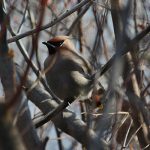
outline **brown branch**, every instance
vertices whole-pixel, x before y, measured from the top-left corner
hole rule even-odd
[[[57,128],[61,129],[64,132],[70,135],[87,147],[92,150],[92,149],[97,150],[101,149],[105,149],[106,145],[102,140],[99,140],[99,139],[94,131],[90,129],[87,130],[85,123],[78,118],[76,116],[73,112],[66,110],[63,111],[65,112],[57,114],[52,120]],[[41,86],[42,85],[38,85],[32,89],[28,94],[28,99],[29,99],[45,114],[46,114],[58,107],[58,105],[55,100],[52,100],[51,97],[48,92],[44,90]],[[31,80],[27,79],[27,82],[26,87],[29,87],[33,84]],[[18,72],[20,72],[19,70]],[[92,148],[89,148],[90,147]]]
[[[50,21],[52,22],[45,25],[34,29],[24,33],[11,38],[6,41],[9,43],[14,42],[27,36],[32,35],[35,33],[39,32],[53,26],[58,23],[62,20],[70,15],[85,5],[90,2],[92,1],[88,0],[84,0],[82,1],[78,4],[76,5],[72,8],[70,10],[66,10],[66,11],[65,13],[61,15],[57,18],[52,21]]]
[[[117,57],[121,57],[125,55],[126,53],[127,55],[127,52],[131,51],[132,47],[139,43],[139,41],[147,35],[150,31],[150,26],[148,26],[148,27],[136,36],[131,40],[124,46],[122,47],[124,48],[120,49],[119,53],[114,54],[108,62],[100,69],[99,68],[100,76],[101,76],[107,71],[109,70],[114,63],[116,58]]]
[[[0,105],[0,131],[1,135],[0,136],[0,149],[7,149],[5,150],[12,149],[17,150],[22,149],[24,150],[25,148],[16,129],[12,124],[13,113],[15,112],[15,107],[11,106],[11,110],[7,108],[7,104],[11,102],[14,103],[11,98],[15,92],[16,90],[16,82],[14,65],[13,60],[13,51],[8,49],[8,45],[6,40],[7,36],[6,26],[7,26],[6,16],[3,10],[3,1],[1,0],[0,3],[0,74],[1,80],[5,94],[5,103]]]
[[[85,9],[84,7],[83,10],[79,13],[77,17],[72,24],[69,29],[66,35],[68,35],[68,36],[72,33],[73,29],[77,26],[80,20],[84,15],[87,11],[91,5],[93,3],[89,3],[85,5]]]
[[[12,119],[11,115],[7,112],[6,113],[5,106],[4,104],[0,104],[0,119],[1,117],[0,122],[0,149],[5,150],[25,150],[25,148],[22,143],[19,135],[17,130],[16,129],[12,124]]]

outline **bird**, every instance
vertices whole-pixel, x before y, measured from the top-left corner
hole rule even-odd
[[[47,41],[42,43],[47,46],[49,54],[48,55],[44,62],[44,70],[46,79],[49,86],[53,93],[62,100],[64,100],[61,104],[60,102],[57,108],[45,115],[45,117],[40,119],[36,124],[35,122],[35,127],[37,128],[41,126],[47,122],[64,109],[75,100],[89,100],[89,98],[93,97],[92,94],[95,93],[93,89],[95,89],[94,87],[96,82],[95,81],[97,75],[93,71],[90,63],[81,56],[77,51],[74,45],[69,36],[57,36]]]
[[[83,100],[89,97],[92,92],[92,91],[94,84],[94,78],[92,74],[92,69],[91,64],[80,55],[77,51],[74,45],[69,36],[65,36],[61,35],[63,36],[57,36],[47,41],[42,43],[47,46],[49,54],[48,55],[44,62],[44,67],[46,79],[49,86],[56,96],[57,96],[61,99],[66,101],[70,103],[77,99],[82,100]]]

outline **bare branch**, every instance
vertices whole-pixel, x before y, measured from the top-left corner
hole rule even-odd
[[[21,39],[25,37],[41,31],[53,26],[57,23],[59,22],[70,15],[71,14],[78,10],[78,9],[82,7],[88,3],[92,1],[88,0],[84,0],[82,1],[78,4],[69,10],[65,10],[67,11],[65,13],[61,15],[57,18],[52,21],[50,21],[52,22],[45,25],[35,29],[29,31],[22,34],[16,36],[7,40],[8,43],[15,42],[17,40]]]

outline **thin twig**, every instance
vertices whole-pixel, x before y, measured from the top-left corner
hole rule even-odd
[[[142,123],[139,127],[131,137],[126,145],[127,148],[128,146],[132,140],[136,135],[141,128],[142,127]]]
[[[85,0],[80,3],[76,5],[72,8],[70,10],[66,10],[66,12],[61,15],[60,16],[49,23],[43,26],[33,29],[29,31],[16,36],[11,38],[7,40],[8,43],[15,42],[15,41],[23,38],[27,36],[32,35],[35,33],[39,32],[53,26],[57,23],[59,23],[59,22],[73,13],[88,3],[92,1],[89,0]]]
[[[17,31],[17,33],[19,33],[24,22],[26,17],[27,13],[26,14],[28,7],[28,2],[29,4],[28,0],[26,0],[27,2],[26,1],[26,6],[24,11],[22,19]]]
[[[87,11],[91,5],[91,3],[88,3],[85,7],[78,15],[78,16],[72,24],[69,29],[69,30],[66,35],[70,36],[68,35],[70,35],[72,31],[80,20],[84,15]]]
[[[136,38],[134,38],[128,42],[129,43],[125,45],[119,52],[119,53],[114,54],[108,62],[100,69],[99,68],[100,76],[101,76],[107,71],[108,71],[115,61],[116,57],[120,57],[125,55],[125,54],[131,50],[131,46],[132,47],[137,44],[140,40],[150,32],[150,26],[148,26],[148,27],[136,36],[134,37]]]
[[[130,117],[131,122],[130,120],[130,124],[126,134],[125,137],[123,144],[123,145],[122,149],[126,147],[126,144],[129,133],[130,130],[133,122],[133,119],[132,121]]]

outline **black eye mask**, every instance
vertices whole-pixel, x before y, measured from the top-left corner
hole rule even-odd
[[[43,44],[47,46],[49,53],[50,54],[55,54],[56,52],[56,50],[57,48],[62,46],[64,42],[64,40],[60,41],[57,42],[53,41],[42,42]]]

